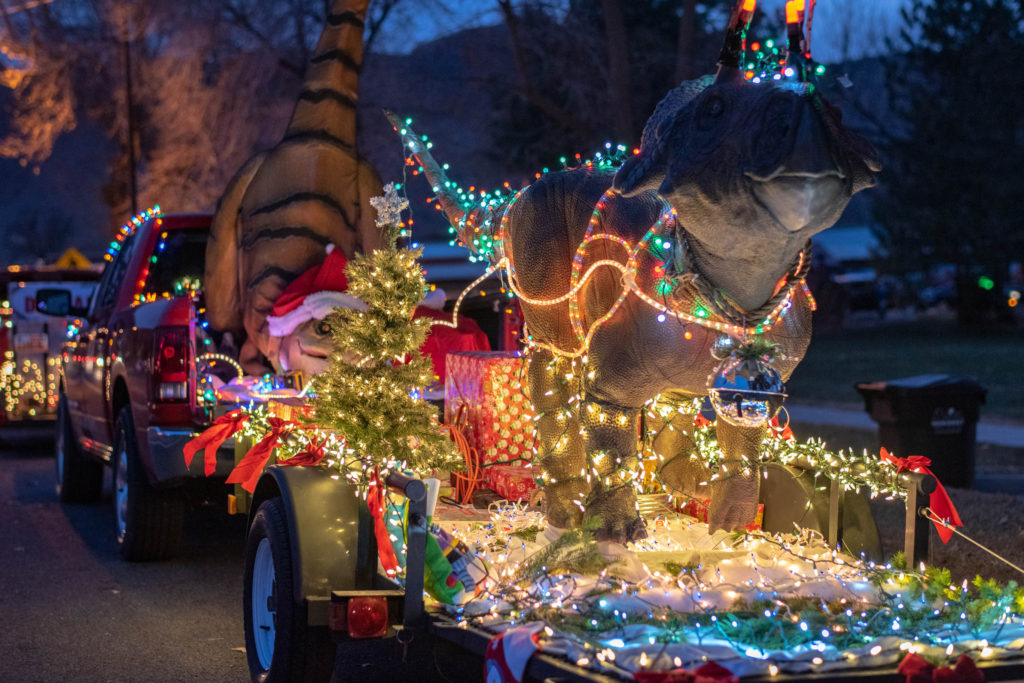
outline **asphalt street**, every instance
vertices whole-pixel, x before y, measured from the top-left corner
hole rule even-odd
[[[0,682],[249,681],[244,651],[241,601],[245,519],[226,515],[221,506],[196,509],[187,518],[183,554],[173,561],[132,565],[120,560],[114,536],[114,515],[109,493],[95,505],[61,505],[54,490],[54,459],[48,430],[0,430],[0,663]]]
[[[164,563],[125,563],[119,555],[114,534],[114,516],[108,471],[103,501],[92,505],[63,505],[57,501],[51,429],[0,429],[0,683],[241,682],[250,680],[244,649],[242,601],[245,517],[227,515],[222,505],[194,508],[186,518],[184,549],[180,557]],[[481,679],[481,660],[444,642],[428,639],[412,643],[404,663],[397,645],[374,640],[350,642],[336,664],[334,682],[389,683],[411,677],[419,683],[467,683]]]

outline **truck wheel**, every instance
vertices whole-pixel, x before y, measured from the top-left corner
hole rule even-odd
[[[83,455],[77,445],[72,429],[66,396],[61,394],[58,401],[55,430],[56,490],[61,503],[92,503],[97,501],[102,493],[103,475],[103,465]]]
[[[252,680],[259,683],[297,683],[301,681],[328,681],[333,667],[333,645],[327,628],[308,626],[306,605],[295,602],[292,598],[293,573],[292,548],[283,501],[279,498],[273,498],[261,503],[247,537],[244,582],[244,627],[247,658]]]
[[[130,407],[125,407],[118,413],[113,454],[114,464],[114,500],[117,537],[123,559],[130,561],[149,561],[170,559],[178,553],[181,545],[184,514],[184,498],[180,489],[156,489],[148,481],[140,460]]]

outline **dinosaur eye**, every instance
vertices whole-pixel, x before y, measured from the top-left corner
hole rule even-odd
[[[327,322],[323,321],[319,321],[316,326],[315,330],[318,335],[325,336],[331,333],[331,326]]]
[[[698,125],[701,129],[706,130],[717,124],[719,120],[725,111],[725,104],[722,98],[716,95],[710,95],[701,106],[698,116]]]

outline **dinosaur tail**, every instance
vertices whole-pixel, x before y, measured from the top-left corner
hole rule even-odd
[[[334,0],[314,52],[308,63],[304,84],[284,138],[315,137],[343,147],[356,156],[356,118],[359,78],[363,60],[363,36],[365,19],[369,0]]]
[[[465,223],[470,210],[462,204],[453,189],[453,185],[442,168],[433,157],[424,141],[412,131],[409,121],[403,121],[389,110],[385,110],[384,114],[402,139],[407,155],[414,157],[421,167],[432,187],[436,200],[452,226],[459,230]],[[459,238],[466,241],[460,230]]]

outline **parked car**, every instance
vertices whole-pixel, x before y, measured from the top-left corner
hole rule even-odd
[[[86,310],[100,274],[98,269],[72,269],[49,266],[26,266],[12,265],[0,274],[0,423],[53,419],[58,401],[57,383],[61,355],[69,329],[74,327],[78,316]],[[51,302],[51,310],[42,310],[37,303],[42,300]]]

